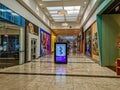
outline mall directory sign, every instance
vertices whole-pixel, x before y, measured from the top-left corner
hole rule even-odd
[[[55,56],[54,54],[55,63],[67,64],[67,43],[55,43]]]

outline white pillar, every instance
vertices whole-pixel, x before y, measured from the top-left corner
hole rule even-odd
[[[25,53],[25,37],[24,32],[25,34],[24,28],[20,28],[19,41],[20,47],[19,52],[20,50],[19,55],[19,64],[23,64],[25,60],[25,55],[24,57]]]

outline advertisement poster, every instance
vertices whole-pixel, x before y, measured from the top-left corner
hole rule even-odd
[[[56,43],[55,46],[55,63],[67,63],[67,44],[65,43]]]
[[[98,56],[99,55],[98,48],[98,41],[97,37],[97,33],[98,32],[94,33],[93,38],[93,54]]]
[[[40,47],[40,56],[44,56],[50,54],[51,52],[51,35],[43,30],[41,28],[40,33],[40,44],[41,42]]]
[[[38,30],[39,28],[35,25],[27,20],[26,21],[25,25],[26,23],[26,29],[28,32],[29,33],[33,34],[38,36],[39,34]]]
[[[95,21],[91,27],[92,33],[92,45],[91,43],[92,47],[92,58],[95,60],[99,61],[99,55],[98,42],[98,38],[97,25],[97,21],[96,23]]]
[[[86,31],[85,35],[86,33],[85,42],[85,49],[86,55],[91,56],[91,28],[90,28]]]

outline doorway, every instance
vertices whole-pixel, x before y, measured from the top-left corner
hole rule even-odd
[[[24,28],[16,25],[4,22],[0,22],[0,68],[3,68],[16,65],[24,63]]]
[[[31,58],[32,60],[36,58],[36,51],[37,43],[37,39],[32,38],[31,41]]]

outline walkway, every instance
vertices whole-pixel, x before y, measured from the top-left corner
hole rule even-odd
[[[35,61],[21,65],[16,66],[3,69],[0,70],[0,90],[120,90],[120,77],[116,76],[116,73],[113,71],[105,67],[100,67],[99,64],[96,63],[90,59],[82,55],[77,55],[69,55],[68,60],[68,64],[66,65],[58,64],[54,64],[54,62],[53,55],[43,57]]]

